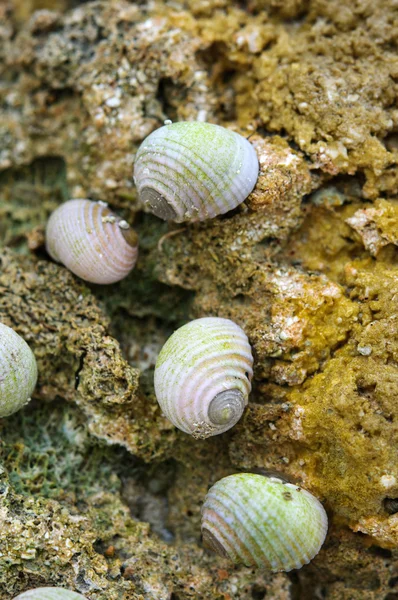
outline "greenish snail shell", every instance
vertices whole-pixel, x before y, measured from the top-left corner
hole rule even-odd
[[[43,587],[27,591],[17,596],[14,600],[86,600],[85,596],[78,593],[61,588],[49,587]]]
[[[277,479],[250,473],[240,473],[223,478],[209,489],[202,508],[202,532],[204,545],[222,556],[228,558],[234,562],[266,569],[276,572],[297,569],[310,562],[319,551],[326,537],[328,523],[326,513],[320,502],[309,492],[295,485]]]
[[[37,381],[38,374],[36,361],[33,353],[24,339],[20,336],[12,329],[4,324],[0,323],[0,417],[5,417],[14,413],[28,403]]]
[[[242,136],[223,127],[213,124],[193,121],[168,124],[152,132],[143,142],[137,152],[134,169],[134,179],[141,202],[152,212],[160,218],[177,222],[190,221],[202,221],[227,212],[235,208],[244,201],[254,188],[258,177],[259,165],[256,153],[251,144]]]
[[[174,332],[163,347],[156,363],[154,380],[156,397],[165,416],[178,428],[196,438],[202,439],[222,433],[235,425],[240,418],[248,401],[251,385],[253,357],[247,336],[239,326],[229,319],[209,317],[194,320]]]

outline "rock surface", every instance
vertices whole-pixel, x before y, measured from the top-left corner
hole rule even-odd
[[[398,7],[394,1],[281,0],[212,0],[135,3],[20,0],[0,5],[0,319],[23,336],[35,352],[40,376],[32,402],[21,412],[0,422],[0,600],[7,600],[32,586],[57,585],[80,591],[90,600],[273,599],[394,600],[398,595],[398,408],[397,233],[398,137],[396,30]],[[249,138],[257,152],[261,169],[257,186],[244,204],[228,215],[198,225],[168,225],[142,212],[133,183],[133,159],[141,140],[166,120],[204,119],[235,129]],[[296,573],[273,575],[231,565],[201,548],[200,508],[208,487],[226,474],[255,469],[280,471],[315,494],[326,505],[331,525],[326,544],[313,562]],[[232,431],[200,443],[175,430],[159,411],[151,382],[157,353],[171,332],[189,319],[209,315],[231,318],[244,328],[254,349],[255,365],[253,389],[245,416]],[[135,226],[141,240],[138,265],[126,280],[109,287],[88,286],[49,259],[44,250],[44,226],[51,211],[70,196],[106,200]]]

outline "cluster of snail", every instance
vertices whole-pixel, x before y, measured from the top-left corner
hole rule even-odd
[[[255,150],[243,136],[214,124],[194,122],[180,122],[163,126],[148,136],[137,151],[134,178],[141,203],[160,218],[177,222],[205,220],[232,210],[245,200],[255,186],[259,167]],[[327,516],[320,502],[311,493],[278,478],[248,473],[241,473],[223,478],[210,488],[202,507],[202,536],[206,546],[237,563],[278,571],[288,571],[308,563],[320,550],[327,532]],[[163,413],[176,427],[199,440],[222,433],[235,425],[243,414],[251,388],[253,358],[248,338],[242,329],[229,319],[208,317],[192,321],[174,332],[159,353],[154,376],[155,393]],[[52,258],[86,281],[102,284],[111,284],[124,278],[134,267],[138,252],[138,238],[127,222],[113,213],[105,203],[75,198],[64,203],[53,212],[46,227],[46,248]],[[36,360],[25,341],[9,327],[0,324],[0,417],[13,413],[29,400],[37,380]],[[17,600],[76,600],[84,598],[79,594],[58,588],[42,588],[22,593]]]
[[[202,533],[204,545],[234,562],[275,571],[289,571],[307,564],[320,550],[327,534],[327,515],[321,503],[309,492],[280,478],[248,473],[242,473],[224,477],[208,490],[202,509]],[[154,379],[156,396],[164,414],[179,429],[200,439],[222,433],[234,426],[242,415],[250,394],[253,359],[248,339],[243,330],[229,319],[211,317],[194,320],[175,331],[162,348],[156,362]]]
[[[259,164],[255,151],[247,139],[236,133],[214,124],[198,122],[181,122],[167,124],[151,133],[139,147],[135,160],[134,179],[140,201],[150,212],[163,219],[177,222],[190,221],[202,221],[230,211],[243,202],[254,188],[258,177]],[[87,281],[100,284],[110,284],[122,279],[135,267],[138,251],[138,238],[126,221],[113,214],[104,202],[95,202],[85,199],[75,199],[62,204],[50,217],[46,230],[46,247],[49,254],[54,260],[63,264],[72,272]]]

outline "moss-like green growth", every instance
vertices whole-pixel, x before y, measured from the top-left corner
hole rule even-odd
[[[0,318],[28,340],[38,360],[39,380],[32,407],[13,418],[13,430],[2,429],[0,600],[7,600],[26,588],[53,583],[79,590],[91,600],[269,598],[310,598],[325,594],[329,599],[369,600],[393,596],[396,576],[395,551],[374,546],[397,547],[396,500],[398,496],[396,464],[397,290],[396,210],[397,170],[396,58],[396,10],[391,1],[347,3],[343,0],[252,0],[248,3],[219,0],[186,0],[174,11],[169,3],[90,2],[63,14],[32,9],[49,7],[48,0],[14,1],[0,6],[0,232],[3,242],[26,254],[26,245],[42,259],[19,257],[9,251],[1,254]],[[262,168],[255,191],[235,212],[201,225],[173,228],[140,213],[133,226],[139,230],[141,255],[133,275],[107,291],[85,287],[64,269],[51,263],[43,252],[43,229],[48,213],[69,196],[106,200],[132,224],[139,206],[132,180],[136,148],[168,118],[183,122],[203,119],[249,134]],[[242,468],[281,471],[319,496],[334,519],[329,540],[314,562],[290,579],[244,570],[234,571],[199,547],[199,508],[210,483]],[[152,373],[158,351],[172,331],[190,319],[210,315],[229,317],[244,328],[254,349],[255,373],[249,407],[232,432],[200,443],[174,431],[160,413],[153,394]],[[157,469],[163,470],[163,458],[172,461],[170,482],[155,503],[168,513],[168,522],[157,527],[176,536],[170,547],[152,536],[137,505],[149,507],[140,474],[133,472],[127,485],[117,463],[128,461],[126,452],[148,462],[148,485],[158,485]],[[57,418],[60,397],[68,403],[66,424]],[[56,6],[65,9],[77,2],[59,0]],[[325,184],[326,188],[315,199],[307,196]],[[98,439],[111,445],[110,451],[96,445]],[[35,410],[40,433],[34,429]],[[126,503],[138,519],[132,520]]]

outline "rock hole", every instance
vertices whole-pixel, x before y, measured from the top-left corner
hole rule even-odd
[[[383,140],[381,140],[384,145],[388,151],[393,152],[398,152],[398,132],[394,131],[386,136]]]
[[[227,45],[223,42],[217,41],[209,45],[209,47],[203,50],[199,50],[196,54],[199,64],[203,64],[203,70],[209,74],[209,85],[215,92],[218,99],[218,108],[216,112],[219,114],[221,120],[229,121],[236,120],[236,95],[234,85],[235,80],[238,75],[244,71],[244,68],[231,60],[229,51]]]
[[[374,392],[376,388],[376,383],[372,384],[369,384],[365,382],[361,379],[356,380],[356,384],[358,395],[366,398],[369,400],[373,399]]]
[[[265,587],[258,584],[254,584],[251,589],[251,596],[253,600],[262,600],[266,597],[267,593],[267,591]]]
[[[388,497],[383,500],[383,504],[384,508],[388,514],[392,515],[398,512],[398,498],[388,498]]]
[[[182,85],[173,81],[173,79],[169,77],[164,77],[159,80],[158,88],[156,98],[162,106],[165,118],[167,118],[173,121],[178,121],[178,107],[185,105],[187,96],[187,89]]]
[[[291,571],[286,574],[290,581],[291,582],[290,593],[291,600],[303,600],[304,596],[302,593],[302,588],[299,577],[297,572],[293,570],[294,571]]]
[[[57,89],[56,88],[48,90],[45,102],[47,107],[58,103],[67,102],[75,97],[75,90],[72,88],[65,87]]]
[[[382,548],[377,546],[371,546],[369,549],[369,553],[373,555],[378,557],[387,559],[392,557],[392,553],[391,550]]]

